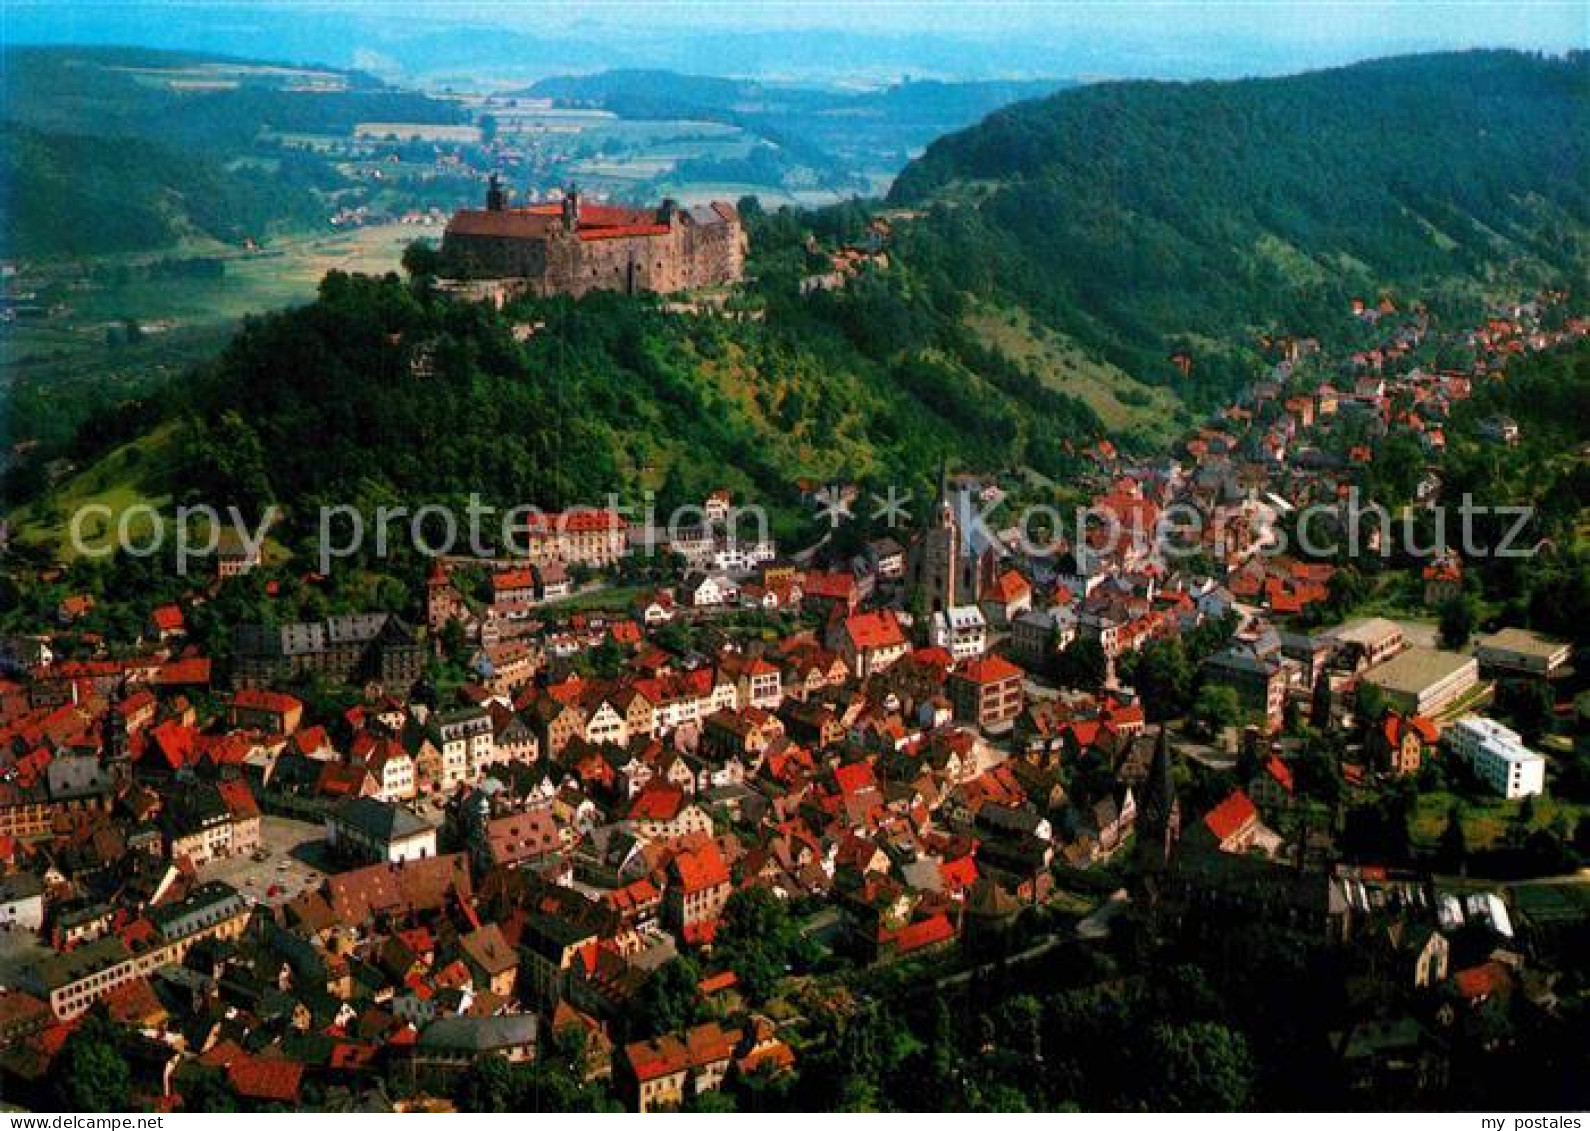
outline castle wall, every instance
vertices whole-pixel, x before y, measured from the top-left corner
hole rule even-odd
[[[744,238],[737,220],[704,226],[689,222],[682,213],[671,213],[666,233],[583,238],[557,225],[542,236],[487,236],[449,232],[444,239],[444,254],[460,274],[472,279],[524,279],[523,290],[540,295],[566,294],[580,296],[597,290],[666,293],[739,281],[744,271]]]

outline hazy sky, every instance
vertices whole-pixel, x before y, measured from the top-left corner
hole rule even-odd
[[[853,0],[847,3],[819,0],[590,0],[579,3],[440,2],[421,6],[439,13],[489,10],[507,22],[539,23],[554,11],[625,23],[666,10],[675,18],[765,26],[835,27],[853,30],[929,30],[1021,34],[1034,28],[1122,30],[1198,34],[1240,32],[1246,35],[1265,32],[1323,39],[1384,35],[1390,38],[1433,37],[1456,43],[1502,43],[1561,47],[1586,46],[1590,36],[1590,0],[1526,0],[1520,3],[1499,3],[1492,0]]]
[[[1071,50],[1067,65],[1080,58],[1109,72],[1228,75],[1298,69],[1388,53],[1477,46],[1507,46],[1558,51],[1590,48],[1590,0],[1235,0],[782,0],[113,0],[0,0],[0,38],[18,42],[109,42],[257,53],[275,44],[299,57],[310,51],[329,61],[345,53],[486,24],[537,38],[597,37],[627,58],[644,57],[649,40],[673,40],[716,28],[750,32],[798,29],[917,39],[977,40],[1010,53],[1015,67],[1032,70],[1032,52],[1054,42]],[[736,74],[734,53],[703,34],[699,70]],[[751,67],[776,66],[764,47]],[[604,37],[602,29],[622,29],[617,37]],[[677,50],[664,62],[680,63]]]

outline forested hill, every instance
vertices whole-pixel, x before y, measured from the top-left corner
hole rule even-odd
[[[914,253],[919,265],[936,260],[974,290],[1021,302],[1046,322],[1079,338],[1142,377],[1172,382],[1168,354],[1187,348],[1198,362],[1192,378],[1210,392],[1239,379],[1243,349],[1259,332],[1308,330],[1353,294],[1434,283],[1451,295],[1494,283],[1499,270],[1523,282],[1583,278],[1590,249],[1590,54],[1551,59],[1510,52],[1472,52],[1391,59],[1281,79],[1185,83],[1122,82],[1085,86],[995,112],[979,125],[937,141],[897,179],[892,203],[937,208],[928,224],[918,225]]]
[[[954,322],[864,287],[753,321],[668,313],[658,301],[611,294],[517,304],[500,313],[397,281],[331,273],[314,304],[249,322],[215,363],[136,412],[109,410],[86,430],[105,444],[124,441],[155,420],[179,425],[180,449],[168,486],[216,502],[256,510],[272,501],[301,516],[315,500],[373,505],[393,499],[463,499],[473,491],[494,505],[599,503],[614,490],[635,501],[644,487],[657,488],[664,510],[723,486],[791,515],[801,479],[914,485],[951,454],[981,466],[1025,465],[1059,477],[1075,466],[1068,450],[1100,433],[1098,419],[1080,402],[1055,392],[959,333]],[[869,325],[887,309],[900,315],[900,345],[887,337],[859,345],[850,328]]]

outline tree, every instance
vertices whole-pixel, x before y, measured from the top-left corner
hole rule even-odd
[[[1216,1022],[1200,1021],[1187,1024],[1157,1024],[1149,1031],[1149,1051],[1143,1062],[1153,1076],[1149,1090],[1153,1108],[1189,1111],[1240,1111],[1249,1106],[1253,1088],[1254,1062],[1248,1043],[1244,1035]]]
[[[1336,570],[1328,582],[1328,604],[1332,611],[1340,615],[1345,615],[1369,596],[1369,586],[1360,571],[1352,565],[1344,565]]]
[[[726,903],[715,938],[715,947],[727,966],[735,971],[745,992],[755,1001],[768,996],[785,973],[801,946],[801,937],[785,901],[766,888],[752,887],[734,892]]]
[[[61,1056],[62,1070],[56,1078],[56,1086],[66,1108],[89,1112],[126,1111],[131,1105],[131,1069],[115,1043],[115,1032],[108,1023],[97,1017],[90,1017],[67,1041]]]
[[[499,1113],[514,1110],[514,1083],[512,1065],[500,1054],[492,1054],[477,1059],[464,1075],[457,1094],[459,1105],[464,1111]]]
[[[1206,737],[1213,737],[1228,727],[1236,725],[1242,718],[1240,702],[1234,689],[1223,685],[1206,684],[1199,691],[1193,704],[1191,716],[1197,731]]]
[[[1192,664],[1180,639],[1174,637],[1152,642],[1134,656],[1129,667],[1129,678],[1141,697],[1150,720],[1157,721],[1178,717],[1186,712],[1194,676]]]
[[[1460,594],[1444,603],[1439,610],[1439,629],[1442,646],[1450,650],[1459,650],[1467,645],[1477,624],[1477,612],[1473,600],[1466,595]]]
[[[1054,674],[1056,680],[1064,686],[1095,690],[1102,686],[1108,675],[1108,660],[1099,641],[1091,638],[1077,637],[1055,657]]]
[[[1498,696],[1499,705],[1509,717],[1519,732],[1529,741],[1538,740],[1550,724],[1555,703],[1551,689],[1545,681],[1538,680],[1515,681],[1504,686]]]
[[[637,1015],[657,1032],[669,1032],[685,1029],[697,1023],[703,1014],[698,986],[701,976],[699,968],[692,958],[681,956],[661,966],[645,984],[637,998]]]
[[[1371,727],[1383,717],[1388,709],[1384,691],[1376,684],[1361,682],[1357,685],[1355,696],[1355,712],[1358,722],[1365,728]]]
[[[1453,868],[1461,867],[1467,858],[1468,848],[1460,810],[1456,805],[1449,811],[1447,823],[1440,837],[1440,854],[1444,865]]]
[[[434,277],[441,273],[443,266],[442,254],[427,242],[422,240],[416,240],[407,245],[402,254],[401,263],[404,269],[411,278],[416,280]]]

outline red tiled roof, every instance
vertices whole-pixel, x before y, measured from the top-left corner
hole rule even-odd
[[[239,779],[218,782],[216,788],[234,819],[248,819],[258,817],[261,811],[247,782]]]
[[[835,768],[834,773],[835,781],[841,793],[847,795],[852,795],[869,788],[876,788],[876,780],[871,763],[864,761],[855,761]]]
[[[895,615],[890,610],[879,610],[849,616],[845,621],[845,630],[853,644],[859,649],[899,647],[905,643],[905,636]]]
[[[708,840],[697,849],[681,851],[674,858],[671,865],[682,891],[689,894],[721,886],[730,882],[730,878],[727,865],[715,842]]]
[[[951,893],[968,889],[979,876],[974,857],[968,854],[956,860],[943,862],[940,867],[940,873],[943,889]]]
[[[698,991],[704,996],[709,996],[729,989],[738,984],[737,974],[732,970],[726,970],[702,979],[698,982]]]
[[[631,804],[628,814],[629,820],[671,820],[676,817],[684,806],[686,798],[683,789],[663,780],[654,778],[643,787]]]
[[[506,592],[528,589],[533,589],[535,584],[533,572],[527,568],[500,571],[492,574],[491,581],[493,592],[499,594]]]
[[[305,1066],[295,1061],[246,1055],[233,1060],[227,1068],[228,1080],[236,1093],[246,1098],[287,1103],[298,1099]]]
[[[1241,789],[1235,791],[1206,815],[1204,822],[1217,839],[1223,842],[1238,832],[1246,825],[1257,818],[1256,806]]]
[[[211,660],[206,657],[191,657],[171,661],[161,666],[155,676],[155,682],[162,686],[189,685],[208,685],[211,680]]]
[[[1007,570],[998,577],[986,595],[1006,605],[1031,593],[1031,586],[1022,575],[1013,570]]]
[[[608,510],[581,509],[565,512],[533,513],[525,521],[522,528],[528,531],[551,531],[573,533],[584,533],[619,530],[624,528],[624,520],[620,515]]]
[[[646,238],[667,235],[670,230],[668,224],[651,223],[587,229],[582,225],[578,233],[579,239],[583,241],[592,241],[619,238]]]
[[[856,592],[855,578],[848,573],[834,572],[809,571],[804,575],[803,592],[808,597],[839,599],[852,599]]]
[[[896,955],[906,955],[930,946],[949,941],[955,937],[955,928],[946,915],[941,912],[929,918],[908,925],[888,936],[887,941],[893,941]]]
[[[1477,966],[1458,971],[1453,976],[1456,987],[1460,995],[1467,999],[1476,999],[1490,996],[1509,987],[1512,975],[1504,963],[1493,960]]]
[[[981,685],[1001,682],[1014,678],[1022,678],[1025,674],[1021,668],[1003,657],[995,654],[968,661],[954,673],[955,677]]]
[[[251,710],[259,710],[282,714],[302,709],[302,703],[294,697],[285,693],[262,689],[246,688],[235,693],[233,700],[233,707]]]

